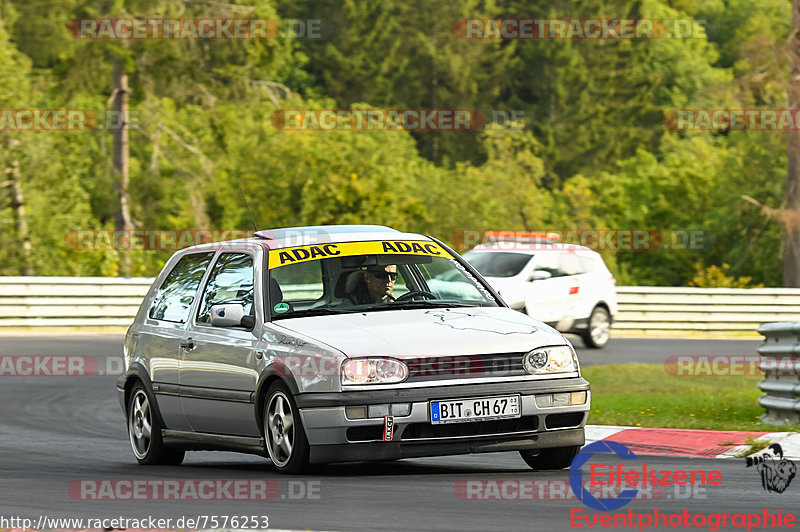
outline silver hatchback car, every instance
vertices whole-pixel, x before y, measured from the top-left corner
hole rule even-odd
[[[116,383],[134,454],[141,464],[180,464],[187,450],[240,451],[268,456],[281,473],[300,473],[313,464],[518,450],[527,464],[536,469],[567,468],[582,445],[590,402],[589,383],[581,377],[578,359],[570,343],[557,330],[509,308],[478,272],[445,244],[432,237],[376,226],[319,226],[259,231],[254,238],[200,245],[180,250],[169,260],[147,294],[124,341],[125,372]]]

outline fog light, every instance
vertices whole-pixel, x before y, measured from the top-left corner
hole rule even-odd
[[[391,412],[393,416],[397,416],[401,417],[409,415],[411,410],[411,403],[399,403],[397,404],[391,404]]]
[[[571,394],[569,393],[559,393],[557,394],[553,394],[553,406],[559,407],[562,406],[570,406]]]
[[[380,404],[378,405],[368,405],[368,417],[372,418],[389,416],[389,404]]]
[[[542,395],[535,395],[535,401],[538,408],[552,407],[553,400],[552,395],[548,394]]]
[[[571,392],[571,404],[576,405],[585,404],[587,397],[587,391],[581,391],[579,392]]]
[[[367,419],[367,406],[345,406],[345,412],[347,419]]]

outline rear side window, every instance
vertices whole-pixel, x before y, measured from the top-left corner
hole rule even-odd
[[[199,284],[213,256],[213,252],[205,253],[190,254],[181,258],[165,279],[155,296],[149,314],[149,318],[180,323],[185,323]]]
[[[577,255],[573,253],[566,252],[559,255],[559,270],[562,275],[574,275],[586,273],[586,270],[583,263]]]
[[[209,278],[198,313],[197,323],[211,323],[211,306],[230,303],[238,303],[243,305],[245,315],[254,315],[253,309],[254,295],[254,276],[253,259],[251,255],[238,253],[223,253],[217,261]]]
[[[596,270],[601,269],[600,263],[602,262],[599,257],[589,256],[579,256],[580,259],[586,272],[592,272]]]

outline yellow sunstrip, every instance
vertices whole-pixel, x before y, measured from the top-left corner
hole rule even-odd
[[[269,267],[274,268],[314,260],[342,256],[349,256],[383,254],[392,254],[452,257],[446,250],[436,243],[428,241],[369,241],[367,242],[353,242],[307,245],[269,251]]]

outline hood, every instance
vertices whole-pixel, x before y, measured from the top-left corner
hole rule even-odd
[[[297,318],[274,321],[273,325],[307,336],[341,351],[348,357],[359,357],[377,355],[405,358],[517,352],[526,352],[537,347],[568,344],[566,339],[554,329],[523,314],[505,307],[397,310]]]

